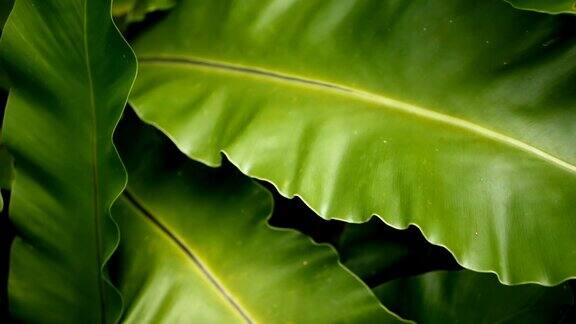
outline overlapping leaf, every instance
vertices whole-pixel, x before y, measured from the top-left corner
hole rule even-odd
[[[437,271],[441,269],[455,269],[452,262],[446,256],[442,248],[425,244],[416,232],[394,230],[378,222],[373,221],[365,224],[348,224],[337,247],[345,266],[351,269],[370,285],[383,304],[402,317],[421,323],[559,323],[567,316],[567,312],[574,304],[574,297],[568,284],[552,287],[543,287],[532,284],[517,286],[501,285],[493,274],[485,274],[464,270]]]
[[[222,151],[246,174],[273,182],[285,196],[298,195],[321,216],[362,223],[375,213],[390,225],[401,228],[417,223],[430,241],[448,247],[462,265],[475,270],[496,272],[504,283],[538,282],[549,286],[576,275],[576,145],[576,97],[573,92],[576,81],[576,22],[573,17],[541,14],[516,9],[500,0],[474,1],[271,1],[182,1],[169,16],[135,43],[141,63],[140,76],[131,100],[141,118],[163,129],[188,156],[214,166],[219,165]]]
[[[482,274],[465,270],[461,271],[437,271],[417,276],[400,278],[375,288],[375,292],[383,304],[404,317],[420,323],[553,323],[560,323],[574,302],[570,288],[566,284],[555,287],[543,287],[532,284],[511,287],[500,284],[492,274]]]
[[[125,173],[112,142],[112,132],[121,113],[134,78],[136,65],[134,55],[113,24],[110,13],[112,2],[99,0],[17,0],[4,31],[1,45],[1,56],[11,80],[11,91],[5,114],[3,138],[15,159],[16,176],[12,189],[10,216],[18,234],[11,251],[9,282],[10,311],[17,321],[51,323],[113,323],[121,311],[120,296],[107,281],[104,265],[118,241],[117,227],[110,217],[109,208],[125,184]]]
[[[460,269],[450,253],[441,247],[435,246],[426,241],[417,229],[412,227],[406,230],[397,230],[387,226],[377,219],[372,219],[367,224],[347,224],[342,232],[336,245],[342,262],[365,282],[372,287],[378,286],[388,281],[401,277],[411,276],[435,270],[456,270]]]
[[[9,189],[13,178],[12,165],[12,159],[6,148],[2,143],[2,124],[4,113],[6,96],[3,90],[8,90],[8,81],[3,68],[0,61],[0,189]],[[13,2],[10,0],[0,2],[0,36],[2,32],[4,25],[12,7]],[[2,211],[4,206],[3,198],[0,194],[0,211]]]
[[[123,237],[117,253],[118,284],[125,298],[126,310],[122,322],[133,323],[233,323],[237,322],[260,323],[325,323],[330,322],[359,323],[376,323],[399,322],[398,318],[385,310],[365,285],[338,263],[336,253],[326,246],[315,245],[301,234],[270,228],[265,222],[273,207],[269,193],[236,171],[211,169],[180,155],[175,156],[172,144],[147,130],[128,129],[122,138],[121,152],[128,169],[130,181],[126,192],[112,213],[119,222]]]

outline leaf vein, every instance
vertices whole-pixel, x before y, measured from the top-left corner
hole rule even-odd
[[[141,56],[137,59],[141,65],[151,64],[166,65],[170,64],[215,70],[253,76],[271,80],[282,81],[294,84],[298,84],[319,90],[324,90],[382,106],[392,110],[444,124],[470,132],[477,135],[514,148],[537,157],[576,176],[576,165],[566,161],[547,152],[523,141],[472,122],[392,98],[347,86],[263,69],[257,67],[234,64],[226,62],[207,60],[202,58],[160,55],[153,56]]]
[[[83,38],[84,54],[88,83],[88,89],[90,101],[90,119],[91,125],[90,129],[91,145],[91,159],[93,187],[93,204],[95,231],[96,249],[97,282],[99,297],[101,321],[103,324],[106,319],[106,302],[105,291],[102,275],[102,263],[101,238],[102,232],[100,218],[100,199],[99,176],[98,164],[96,162],[98,154],[97,149],[98,144],[97,129],[96,105],[95,103],[94,84],[92,74],[92,70],[88,44],[87,7],[88,0],[83,3]]]
[[[247,323],[251,324],[255,322],[250,316],[219,281],[215,275],[211,273],[209,269],[204,264],[200,259],[183,241],[141,204],[138,200],[129,190],[125,190],[124,195],[136,210],[159,229],[163,233],[185,254],[200,271],[208,281],[211,285],[212,284],[221,295],[239,314]]]

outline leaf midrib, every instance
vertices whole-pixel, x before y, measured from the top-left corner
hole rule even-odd
[[[100,322],[103,323],[106,321],[106,302],[104,280],[102,277],[102,266],[103,261],[101,247],[101,238],[102,232],[100,218],[101,211],[100,206],[99,170],[97,160],[98,156],[97,147],[98,146],[96,106],[95,101],[94,86],[88,41],[88,25],[87,8],[88,0],[85,0],[83,7],[83,38],[84,54],[88,83],[88,89],[90,101],[90,126],[91,156],[91,168],[93,187],[93,194],[92,198],[94,222],[95,229],[96,251],[97,283],[99,296]]]
[[[154,64],[165,65],[180,65],[198,69],[213,70],[255,77],[270,81],[283,82],[299,85],[313,90],[324,91],[379,105],[405,114],[433,121],[467,131],[477,135],[511,147],[529,154],[542,160],[573,175],[576,175],[576,165],[570,163],[530,144],[502,133],[490,129],[473,122],[395,99],[382,95],[336,83],[313,79],[257,67],[190,56],[158,55],[146,55],[137,57],[140,65]]]
[[[222,298],[249,324],[255,323],[247,311],[237,302],[232,294],[227,290],[214,273],[212,273],[209,269],[190,247],[186,244],[184,240],[180,239],[177,234],[172,231],[148,210],[144,206],[132,192],[128,188],[124,191],[123,195],[135,210],[162,232],[172,243],[176,245],[179,249],[203,275],[204,280],[206,281],[218,291]]]

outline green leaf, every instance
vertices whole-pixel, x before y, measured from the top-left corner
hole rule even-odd
[[[565,13],[569,13],[576,14],[576,0],[504,0],[515,7],[521,9],[531,10],[539,12],[549,13],[554,14]]]
[[[497,273],[503,283],[537,282],[548,286],[576,276],[576,136],[576,98],[573,85],[576,81],[575,17],[544,15],[515,9],[500,0],[473,1],[459,0],[433,1],[265,1],[183,1],[169,15],[135,42],[141,66],[131,102],[142,119],[165,131],[188,156],[212,166],[220,165],[222,151],[246,174],[272,182],[284,196],[299,195],[319,216],[363,223],[375,214],[398,229],[415,223],[432,243],[446,246],[465,268]]]
[[[113,8],[113,15],[117,17],[125,17],[127,23],[142,21],[148,13],[159,10],[167,10],[171,8],[176,4],[176,0],[115,0]]]
[[[1,47],[1,55],[12,83],[4,120],[3,139],[14,157],[16,177],[12,189],[10,214],[17,236],[12,246],[10,257],[9,292],[11,313],[17,321],[51,323],[111,323],[120,315],[121,298],[106,278],[105,263],[119,241],[118,229],[109,212],[112,203],[125,186],[126,175],[112,142],[112,133],[122,111],[135,75],[136,63],[133,53],[112,22],[110,1],[94,0],[17,0],[4,31]]]
[[[533,284],[510,287],[500,284],[492,274],[481,274],[464,270],[462,271],[443,271],[431,272],[423,275],[398,279],[377,287],[374,291],[385,305],[402,316],[421,323],[559,323],[565,315],[567,310],[574,302],[570,288],[565,284],[555,287],[543,287]]]
[[[315,245],[303,235],[293,231],[270,228],[266,221],[271,212],[273,200],[268,192],[235,170],[229,169],[212,169],[187,159],[179,153],[175,157],[173,145],[149,130],[142,131],[129,130],[125,134],[121,151],[129,172],[130,181],[127,190],[113,212],[120,225],[122,239],[117,253],[118,285],[125,299],[126,307],[123,322],[132,323],[166,322],[171,323],[229,323],[240,322],[273,323],[326,323],[335,321],[348,323],[401,322],[398,318],[382,307],[368,288],[338,263],[335,251],[327,246]]]

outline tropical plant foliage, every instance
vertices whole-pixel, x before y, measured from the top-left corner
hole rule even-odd
[[[571,0],[402,1],[398,0],[236,0],[17,0],[0,2],[0,82],[1,94],[0,178],[4,269],[1,302],[6,318],[19,322],[44,323],[278,323],[380,323],[413,321],[425,323],[569,323],[576,320],[574,301],[576,270],[576,19],[576,4]]]

